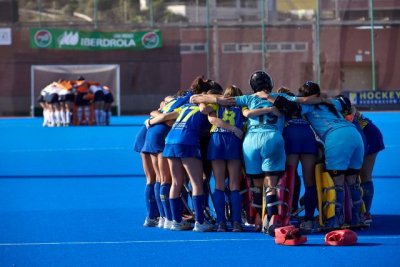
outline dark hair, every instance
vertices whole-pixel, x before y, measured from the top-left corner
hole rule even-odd
[[[181,89],[177,91],[176,96],[182,96],[186,95],[189,91],[187,90]]]
[[[290,96],[295,96],[295,94],[290,91],[291,90],[286,87],[283,86],[281,87],[276,91],[279,93],[284,93]]]
[[[210,90],[212,90],[216,92],[218,92],[218,94],[222,94],[223,93],[223,89],[221,85],[213,80],[208,80],[209,86],[210,86]]]
[[[213,89],[211,89],[207,91],[207,94],[216,95],[221,95],[221,92],[219,90]]]
[[[299,89],[299,96],[301,97],[305,97],[313,95],[315,95],[319,96],[320,94],[320,88],[318,84],[311,81],[308,81],[302,85]],[[339,118],[341,117],[334,105],[331,103],[330,103],[322,102],[324,103],[316,104],[315,105],[318,109],[320,105],[323,105],[327,107],[329,111]]]
[[[83,76],[79,76],[77,80],[80,81],[85,80],[85,78]]]
[[[317,94],[318,96],[320,93],[320,88],[318,84],[311,81],[308,81],[302,85],[299,89],[299,96],[301,97],[305,97]]]
[[[190,87],[190,88],[194,95],[195,94],[200,94],[206,92],[211,89],[211,87],[208,81],[209,80],[204,80],[204,76],[199,76],[195,78],[195,79],[192,83]]]
[[[341,94],[335,97],[340,103],[342,107],[342,112],[345,116],[350,114],[351,112],[351,102],[349,98]]]

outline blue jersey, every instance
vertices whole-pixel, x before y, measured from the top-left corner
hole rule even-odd
[[[176,97],[166,103],[164,107],[161,110],[162,113],[168,113],[173,111],[177,108],[185,104],[189,103],[189,101],[190,97],[194,94],[191,92],[189,92],[183,96]]]
[[[208,160],[242,160],[242,140],[237,137],[234,133],[226,129],[219,127],[213,125],[211,129],[211,139],[208,146],[208,153],[207,151]],[[245,121],[245,117],[243,116],[242,111],[246,107],[230,106],[221,106],[214,104],[210,104],[216,114],[216,116],[225,122],[242,130],[243,130]]]
[[[379,129],[370,119],[366,118],[363,114],[358,114],[360,115],[355,117],[353,123],[355,123],[362,131],[364,135],[365,146],[365,150],[367,156],[368,155],[376,153],[385,149],[385,147],[382,133]]]
[[[278,130],[278,131],[282,132],[284,125],[284,120],[285,122],[284,116],[278,116],[272,113],[267,113],[262,115],[250,118],[249,117],[248,124],[248,132],[261,132],[270,130],[274,131]],[[247,107],[251,110],[267,107],[272,107],[272,103],[264,99],[258,97],[254,95],[244,95],[235,97],[236,103],[238,106]],[[271,94],[272,97],[277,94]]]
[[[199,109],[198,105],[188,103],[176,109],[175,111],[179,112],[179,115],[167,136],[165,142],[167,144],[174,144],[195,145],[199,145],[200,135],[205,128],[209,127],[209,123],[206,115],[202,114]]]
[[[219,118],[225,122],[242,130],[243,130],[246,118],[243,116],[242,111],[248,108],[244,107],[232,106],[220,106],[215,104],[211,104],[208,106],[211,106],[216,114],[216,117]],[[230,131],[223,128],[219,127],[213,125],[211,129],[212,134],[213,133],[218,132],[230,132]]]

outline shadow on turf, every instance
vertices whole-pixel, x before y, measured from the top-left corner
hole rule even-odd
[[[373,215],[372,219],[373,221],[370,228],[364,230],[358,231],[356,231],[360,234],[365,235],[400,235],[400,215]]]
[[[376,246],[380,246],[383,244],[377,243],[357,243],[353,245],[348,246],[357,247],[369,247]],[[319,247],[335,247],[337,246],[332,246],[324,244],[310,244],[306,243],[302,245],[299,246]],[[340,246],[343,247],[348,247],[346,246]]]

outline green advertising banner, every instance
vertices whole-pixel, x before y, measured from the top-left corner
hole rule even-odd
[[[141,32],[103,32],[85,31],[66,29],[54,29],[32,28],[30,30],[30,47],[39,49],[43,48],[50,49],[77,50],[145,50],[158,48],[162,47],[162,36],[160,30]]]

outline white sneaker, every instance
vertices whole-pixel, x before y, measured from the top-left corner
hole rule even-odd
[[[163,229],[170,230],[172,226],[173,222],[169,220],[166,218],[165,218],[164,222]]]
[[[214,231],[214,226],[206,221],[203,222],[203,224],[198,223],[196,220],[195,225],[193,229],[194,232],[209,232]]]
[[[158,226],[156,227],[160,228],[164,228],[164,224],[166,219],[165,217],[159,217]]]
[[[191,224],[188,222],[184,220],[183,220],[180,222],[178,222],[174,220],[172,223],[172,225],[170,229],[170,230],[175,231],[180,231],[187,230],[191,229]]]
[[[158,226],[158,220],[157,218],[153,219],[146,217],[145,221],[143,225],[143,226],[148,227],[154,227]]]

